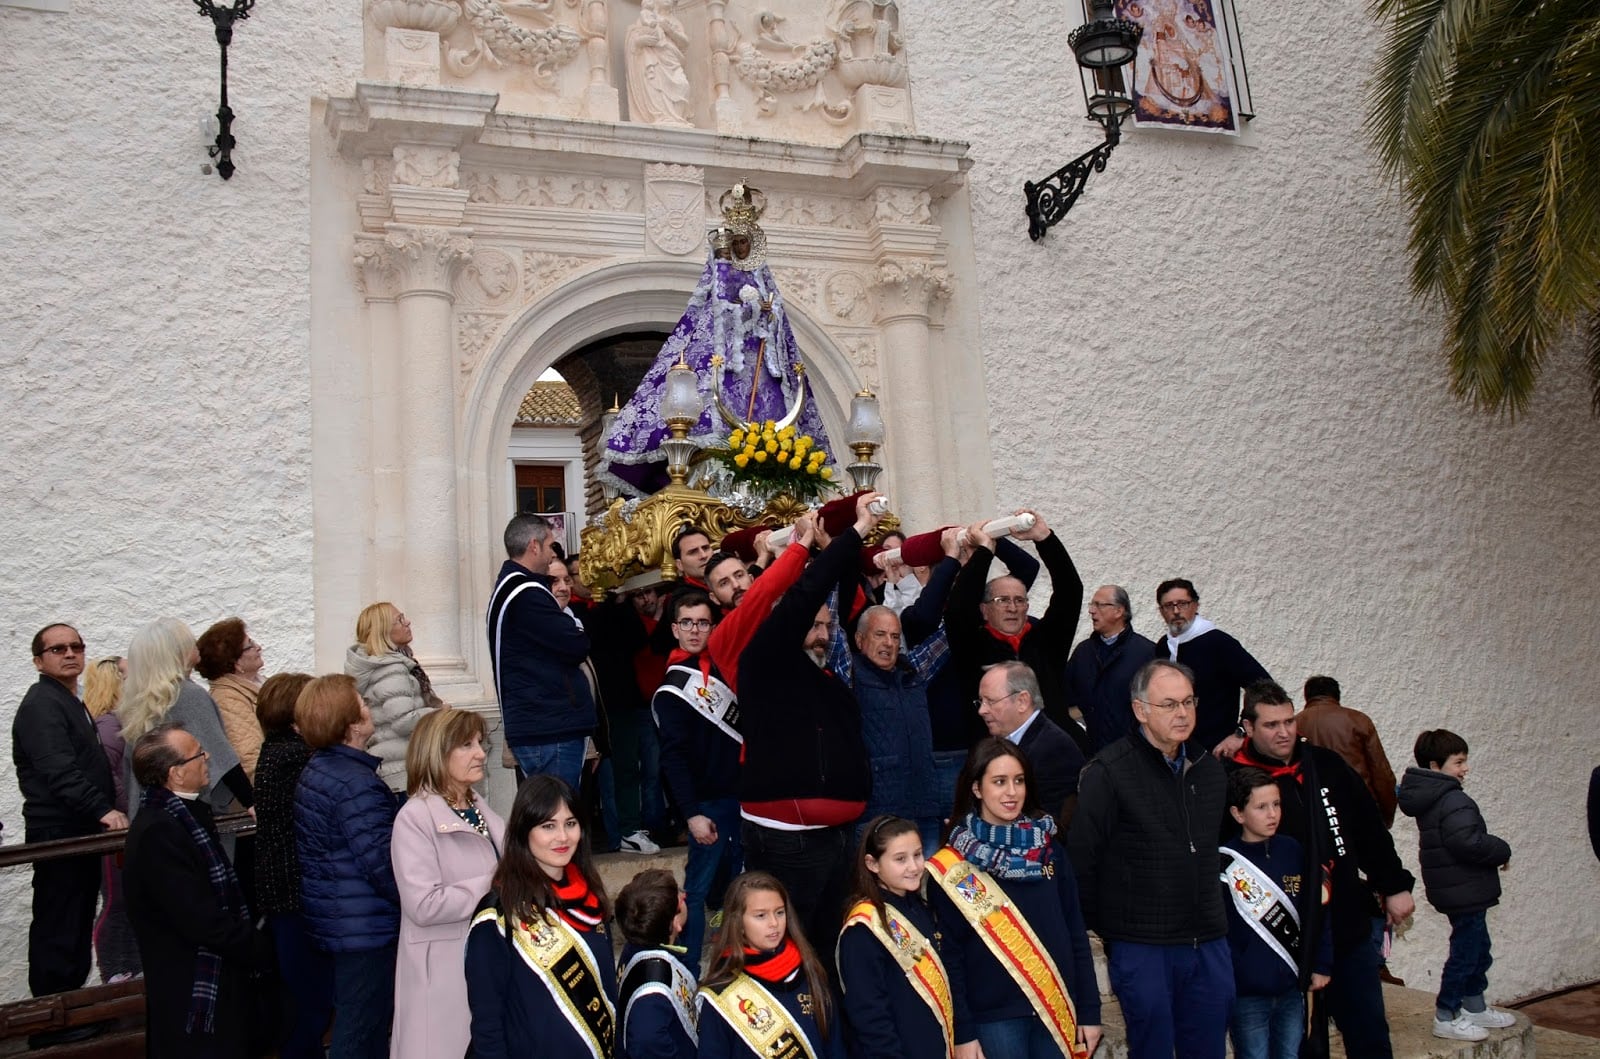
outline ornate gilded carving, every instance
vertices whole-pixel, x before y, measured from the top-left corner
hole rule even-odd
[[[701,246],[706,226],[705,190],[702,169],[693,166],[653,164],[645,168],[645,218],[647,235],[654,244],[667,253],[678,255],[688,254]]]
[[[464,306],[497,307],[513,301],[517,290],[518,276],[516,264],[510,256],[496,248],[483,248],[475,252],[456,278],[453,289],[458,302]]]
[[[462,171],[462,185],[469,193],[469,202],[497,205],[515,205],[624,212],[630,209],[635,200],[634,185],[629,181],[562,175],[531,176],[523,174],[467,169]]]
[[[446,147],[403,145],[395,147],[392,182],[399,185],[427,188],[457,188],[459,183],[459,152]]]
[[[452,73],[465,77],[481,64],[494,68],[515,64],[529,67],[537,79],[547,87],[553,87],[554,71],[571,62],[584,45],[584,36],[576,29],[563,23],[532,30],[512,20],[499,0],[460,0],[474,41],[471,49],[449,49],[446,61]],[[553,2],[534,3],[523,0],[512,5],[518,12],[549,19],[555,6]]]

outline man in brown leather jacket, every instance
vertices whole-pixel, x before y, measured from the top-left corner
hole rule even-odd
[[[1305,707],[1297,718],[1298,733],[1312,744],[1334,751],[1359,775],[1377,802],[1386,828],[1392,828],[1396,807],[1396,780],[1373,722],[1366,714],[1340,704],[1340,684],[1330,676],[1312,676],[1304,686]]]

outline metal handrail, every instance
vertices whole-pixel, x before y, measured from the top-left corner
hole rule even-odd
[[[0,869],[75,856],[98,855],[120,852],[125,846],[127,830],[119,830],[93,835],[26,843],[12,846],[0,846]],[[250,814],[241,812],[218,816],[215,821],[218,834],[224,836],[247,836],[256,833],[256,821]]]

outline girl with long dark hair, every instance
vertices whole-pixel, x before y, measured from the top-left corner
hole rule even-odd
[[[960,952],[966,975],[966,1000],[985,1055],[1010,1059],[1082,1059],[1093,1053],[1101,1037],[1099,995],[1073,871],[1051,815],[1039,811],[1031,765],[1021,749],[1005,738],[988,737],[975,744],[962,770],[947,844],[929,862],[934,910]]]
[[[974,1059],[980,1052],[965,1001],[965,983],[959,947],[947,937],[920,891],[926,870],[918,823],[894,815],[880,815],[866,824],[857,857],[852,904],[837,944],[843,1008],[858,1053],[880,1059]]]
[[[593,864],[589,839],[573,809],[580,804],[572,788],[559,778],[543,774],[530,777],[517,792],[506,827],[505,846],[488,895],[478,904],[466,942],[466,980],[471,1019],[471,1055],[476,1059],[527,1055],[536,1042],[540,1059],[611,1059],[617,1052],[615,1041],[617,982],[611,943],[606,927],[612,909]]]
[[[751,871],[734,878],[725,896],[723,924],[714,945],[715,956],[700,989],[699,1059],[759,1059],[780,1053],[772,1049],[782,1041],[804,1039],[807,1051],[784,1051],[780,1054],[809,1054],[817,1059],[847,1059],[839,1022],[825,969],[806,940],[797,917],[789,917],[790,897],[779,879],[765,872]]]

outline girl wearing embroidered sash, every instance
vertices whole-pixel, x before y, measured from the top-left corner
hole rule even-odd
[[[1100,1000],[1074,874],[1051,817],[1038,811],[1036,790],[1027,756],[1006,738],[988,737],[973,746],[961,773],[948,842],[930,862],[934,911],[956,941],[964,964],[967,998],[977,1037],[989,1059],[1080,1059],[1093,1053],[1101,1037]]]
[[[798,920],[788,917],[789,894],[775,876],[758,871],[741,874],[730,884],[724,902],[724,922],[714,944],[715,957],[700,991],[699,1059],[846,1059],[847,1055],[825,970],[804,937]]]
[[[536,1055],[543,1059],[614,1059],[617,984],[611,944],[604,925],[610,914],[609,902],[592,863],[589,841],[573,811],[578,797],[564,781],[542,773],[525,780],[514,801],[506,829],[505,848],[490,891],[478,905],[466,942],[466,980],[471,1019],[471,1058],[476,1059]]]
[[[627,1059],[694,1059],[697,1050],[695,970],[684,963],[685,949],[675,944],[689,916],[685,895],[669,870],[651,868],[637,874],[619,893],[616,904],[616,924],[625,941],[620,961],[619,1054]]]
[[[925,869],[920,833],[916,822],[885,814],[867,823],[857,858],[855,895],[837,944],[843,1008],[857,1053],[881,1059],[976,1059],[982,1055],[966,1006],[966,987],[957,943],[941,927],[921,893]]]

